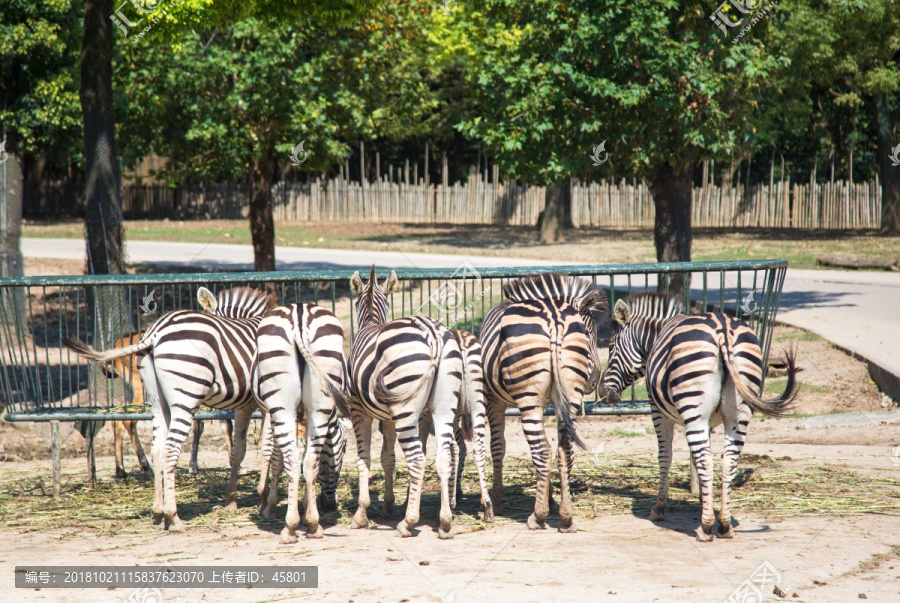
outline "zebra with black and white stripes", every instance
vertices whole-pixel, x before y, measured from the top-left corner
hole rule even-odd
[[[384,438],[398,440],[407,460],[410,482],[405,518],[398,523],[397,529],[402,537],[412,536],[411,529],[419,521],[419,507],[425,467],[425,457],[418,431],[419,416],[427,409],[434,420],[437,443],[437,470],[440,482],[441,500],[439,538],[452,538],[449,484],[453,443],[453,426],[458,407],[468,408],[467,390],[463,386],[463,363],[458,344],[447,328],[427,317],[413,316],[387,321],[389,305],[387,295],[398,286],[397,274],[392,271],[382,287],[377,283],[374,265],[368,283],[364,285],[358,271],[354,273],[350,282],[352,292],[357,296],[356,304],[358,332],[350,353],[351,394],[350,409],[357,442],[359,479],[359,505],[351,524],[352,529],[368,527],[367,508],[370,504],[369,483],[372,419],[382,420]],[[381,460],[385,477],[384,513],[389,516],[393,506],[393,452]]]
[[[450,330],[460,349],[464,365],[464,386],[467,390],[469,404],[468,414],[463,409],[459,409],[454,425],[454,443],[452,452],[450,485],[451,507],[455,509],[457,503],[462,496],[461,481],[466,453],[466,434],[471,434],[470,440],[473,444],[473,457],[479,479],[484,520],[488,522],[493,521],[494,517],[492,501],[488,492],[484,468],[486,457],[485,445],[486,419],[486,408],[484,396],[484,382],[483,353],[481,343],[474,335],[464,330]],[[427,442],[432,422],[429,414],[423,411],[419,428],[423,449],[427,449]],[[393,452],[393,443],[385,439],[383,454]]]
[[[544,430],[543,413],[546,404],[552,403],[557,418],[558,442],[557,452],[561,486],[560,532],[574,532],[568,478],[573,466],[575,445],[586,448],[577,434],[574,415],[579,409],[584,396],[595,389],[600,377],[600,368],[596,345],[595,320],[604,320],[607,309],[605,294],[586,280],[566,275],[546,273],[511,281],[503,287],[506,300],[491,309],[484,319],[481,336],[484,352],[485,394],[492,441],[493,481],[492,495],[495,511],[499,510],[503,490],[502,475],[505,452],[505,406],[519,407],[523,429],[537,474],[535,510],[526,523],[530,529],[544,528],[551,498],[549,474],[552,452]]]
[[[712,541],[715,521],[712,493],[713,465],[710,436],[710,427],[724,423],[725,445],[722,460],[722,505],[719,517],[719,537],[732,538],[730,489],[737,470],[737,459],[744,444],[752,410],[776,417],[791,411],[797,392],[795,355],[792,350],[786,354],[788,380],[784,392],[775,398],[761,399],[764,370],[758,338],[746,322],[717,312],[689,316],[683,313],[680,302],[660,293],[644,292],[617,301],[614,308],[608,365],[603,375],[601,389],[610,403],[618,403],[623,390],[646,374],[646,385],[651,403],[652,418],[658,439],[660,475],[658,498],[649,518],[654,521],[664,521],[671,461],[674,424],[683,425],[693,461],[699,475],[702,512],[701,524],[695,532],[699,541]]]
[[[290,477],[286,522],[281,538],[284,543],[297,542],[296,529],[300,522],[298,510],[298,492],[301,466],[297,445],[297,419],[306,417],[306,446],[301,469],[306,482],[306,506],[307,538],[319,538],[324,534],[319,521],[315,484],[320,471],[320,459],[323,455],[331,459],[326,461],[334,468],[333,454],[344,452],[343,429],[338,420],[336,409],[349,416],[345,393],[348,385],[346,362],[343,351],[344,332],[339,320],[333,313],[318,305],[298,303],[274,308],[260,323],[256,332],[257,349],[253,364],[251,389],[270,416],[272,432],[277,452],[267,504],[261,510],[263,517],[272,517],[278,501],[277,484],[283,462]],[[341,441],[332,441],[331,437],[341,437]]]
[[[193,415],[201,405],[224,411],[234,411],[234,443],[231,453],[231,474],[226,491],[226,509],[236,509],[236,490],[238,474],[246,449],[246,440],[250,416],[258,406],[250,388],[250,368],[256,345],[256,330],[262,318],[274,304],[274,298],[263,291],[242,287],[222,291],[217,296],[202,286],[198,291],[198,301],[205,311],[179,310],[168,313],[147,330],[137,344],[103,352],[98,351],[73,337],[65,343],[76,352],[93,360],[105,362],[133,354],[138,354],[139,371],[153,419],[153,440],[151,455],[155,477],[155,494],[153,508],[153,525],[163,524],[169,531],[182,531],[184,526],[177,514],[175,494],[175,469],[182,446],[191,428]]]

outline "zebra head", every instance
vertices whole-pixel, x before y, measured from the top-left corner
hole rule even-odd
[[[601,378],[600,362],[596,344],[596,322],[605,323],[608,310],[608,304],[606,296],[601,290],[593,289],[580,299],[578,305],[579,313],[588,334],[588,357],[589,373],[585,391],[585,395],[589,394],[597,388]]]
[[[371,324],[381,324],[386,323],[389,305],[387,294],[392,292],[398,287],[399,281],[395,271],[392,271],[385,281],[383,287],[378,284],[375,271],[375,267],[373,264],[368,283],[364,286],[359,271],[353,274],[350,280],[351,291],[357,296],[356,304],[357,318],[357,325],[360,329]]]
[[[211,314],[232,318],[241,318],[262,317],[277,304],[275,298],[267,292],[247,287],[240,287],[224,290],[215,295],[208,289],[204,287],[199,287],[197,296],[201,309]]]
[[[634,294],[625,299],[617,300],[613,310],[609,343],[609,360],[602,377],[599,394],[611,404],[619,404],[623,390],[645,375],[646,361],[656,336],[664,324],[671,318],[681,313],[682,309],[680,302],[661,293],[646,292]]]

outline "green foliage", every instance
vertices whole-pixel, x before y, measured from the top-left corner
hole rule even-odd
[[[19,147],[10,151],[47,157],[61,163],[71,156],[80,159],[81,121],[77,82],[77,65],[80,47],[80,19],[84,4],[75,0],[0,0],[0,128],[7,133],[13,132]]]
[[[588,178],[598,174],[589,159],[592,148],[606,140],[605,150],[613,157],[602,176],[644,173],[663,162],[694,163],[705,158],[730,157],[738,146],[754,138],[757,127],[757,109],[766,78],[778,61],[748,40],[740,45],[723,44],[704,9],[686,8],[674,1],[620,0],[602,3],[586,0],[560,3],[544,0],[526,4],[509,0],[487,0],[479,4],[487,24],[485,38],[478,40],[478,64],[470,73],[477,87],[480,115],[461,124],[469,135],[481,138],[500,153],[506,169],[527,182],[550,183],[572,175]]]
[[[269,154],[287,164],[291,151],[301,140],[308,155],[303,170],[321,170],[348,155],[352,141],[384,136],[397,138],[417,133],[425,111],[433,110],[438,104],[422,77],[424,34],[430,13],[421,2],[392,3],[347,27],[337,29],[315,17],[298,17],[284,22],[247,18],[228,26],[205,32],[186,31],[166,43],[149,38],[134,45],[123,45],[116,75],[123,117],[120,130],[124,157],[132,164],[152,150],[171,159],[169,174],[172,178],[242,178],[251,162]]]

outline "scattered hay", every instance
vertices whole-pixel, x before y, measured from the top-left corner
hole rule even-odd
[[[70,526],[102,536],[136,536],[159,533],[159,528],[151,526],[153,480],[131,477],[125,480],[103,480],[92,489],[86,489],[81,473],[64,475],[61,499],[53,500],[50,473],[36,469],[17,470],[7,463],[0,477],[0,526],[35,531],[55,531]],[[792,469],[779,460],[766,456],[742,455],[732,501],[735,512],[772,517],[807,515],[842,516],[866,514],[900,515],[900,478],[868,478],[838,464]],[[576,516],[587,517],[624,513],[647,514],[655,500],[659,480],[655,458],[647,454],[608,454],[600,455],[579,454],[571,483]],[[283,523],[285,504],[283,497],[276,520],[264,520],[258,513],[255,486],[259,473],[252,471],[240,476],[237,512],[222,509],[229,471],[223,469],[206,471],[194,477],[186,472],[178,474],[177,491],[180,517],[191,527],[217,533],[228,527],[255,526],[277,534]],[[522,523],[534,508],[535,476],[530,458],[508,456],[503,477],[506,485],[502,513],[496,520],[498,524]],[[455,524],[466,532],[483,529],[476,469],[469,462],[462,477],[465,494],[456,511]],[[340,510],[322,515],[325,524],[348,524],[356,507],[356,467],[345,467],[339,491]],[[699,504],[689,493],[687,461],[673,463],[669,509],[699,513]],[[437,516],[440,503],[438,483],[433,465],[428,468],[422,499],[422,517],[426,522]],[[375,471],[370,482],[373,499],[370,516],[379,524],[383,492],[383,474]],[[405,466],[398,466],[395,493],[398,503],[404,500],[408,477]],[[716,482],[717,501],[721,486]],[[282,497],[286,481],[283,477]]]

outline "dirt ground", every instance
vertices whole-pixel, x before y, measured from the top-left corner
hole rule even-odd
[[[428,469],[421,522],[414,538],[398,538],[394,520],[379,515],[383,481],[377,460],[373,465],[371,529],[350,531],[348,523],[355,506],[355,447],[350,440],[340,492],[341,510],[325,515],[325,538],[283,546],[278,539],[286,503],[279,505],[279,520],[265,521],[255,512],[257,451],[251,442],[240,487],[238,512],[221,511],[226,475],[221,433],[213,427],[204,434],[200,476],[179,475],[180,511],[189,528],[185,534],[169,534],[151,526],[149,515],[152,486],[129,453],[126,466],[137,473],[125,480],[113,480],[113,458],[98,458],[99,485],[92,491],[84,489],[85,465],[83,457],[63,460],[63,498],[57,503],[51,498],[48,462],[9,459],[0,466],[0,530],[6,544],[0,554],[0,570],[11,576],[14,565],[51,564],[116,566],[151,565],[318,565],[320,586],[315,590],[164,590],[165,601],[270,601],[303,598],[326,601],[536,601],[561,600],[658,601],[725,600],[766,561],[780,574],[780,588],[794,601],[845,601],[863,595],[872,601],[896,601],[900,595],[900,465],[891,456],[900,439],[900,424],[828,429],[798,429],[801,418],[754,420],[741,462],[735,501],[736,538],[699,544],[693,536],[700,508],[688,491],[687,448],[678,436],[668,522],[658,525],[646,519],[656,488],[655,441],[648,417],[582,417],[578,426],[591,451],[578,454],[573,486],[578,534],[557,533],[557,517],[551,514],[546,531],[530,532],[524,524],[533,504],[533,482],[526,444],[516,417],[509,417],[505,508],[492,525],[481,522],[474,471],[469,462],[464,483],[466,495],[455,516],[457,535],[452,541],[438,541],[436,527],[438,496],[433,466]],[[2,600],[128,601],[133,591],[69,590],[13,590],[9,580],[0,586]],[[0,425],[0,440],[31,433],[34,447],[46,446],[29,426]],[[395,496],[404,501],[406,475],[401,463]],[[143,424],[140,437],[149,442],[149,427]],[[75,432],[65,444],[83,439]],[[721,434],[713,451],[721,453]]]

